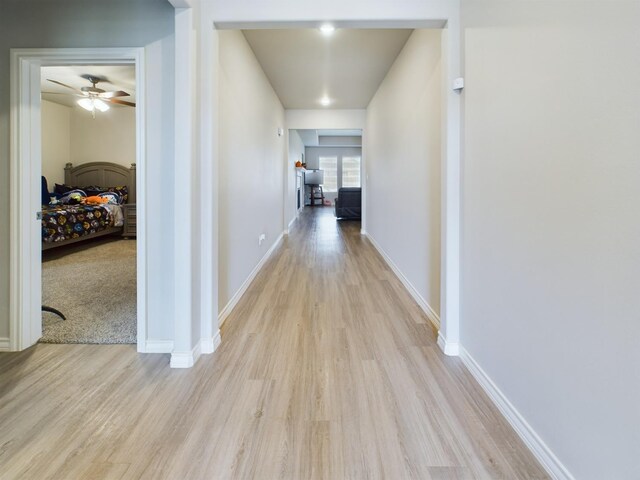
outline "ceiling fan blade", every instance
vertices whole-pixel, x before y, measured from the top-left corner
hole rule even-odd
[[[47,80],[51,82],[59,85],[70,89],[78,93],[82,94],[82,91],[80,90],[65,84],[55,80],[47,79]]]
[[[126,92],[122,91],[109,91],[111,92],[106,92],[99,94],[99,97],[104,99],[108,99],[116,97],[130,96],[131,95]]]
[[[40,93],[48,95],[63,95],[80,97],[84,98],[86,96],[84,95],[79,94],[75,93],[57,92],[49,92],[43,91]]]
[[[110,103],[112,103],[124,105],[134,107],[137,105],[134,103],[125,101],[114,98],[104,98],[104,100]]]

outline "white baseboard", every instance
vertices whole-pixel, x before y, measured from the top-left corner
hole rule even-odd
[[[218,326],[221,327],[226,320],[259,272],[264,265],[279,245],[282,240],[283,240],[284,232],[280,234],[280,235],[269,249],[255,267],[241,286],[218,315]]]
[[[289,223],[285,231],[284,230],[284,235],[286,235],[288,236],[291,230],[293,225],[297,219],[298,218],[297,213],[296,215]]]
[[[173,349],[173,340],[147,340],[145,343],[145,349],[140,353],[171,353]]]
[[[445,355],[450,356],[459,356],[460,352],[460,347],[459,343],[448,342],[439,330],[437,340],[438,345]]]
[[[169,340],[147,340],[144,353],[171,353],[171,360],[170,364],[172,368],[188,368],[194,365],[200,354],[213,354],[218,347],[222,343],[219,329],[213,338],[207,339],[202,339],[196,347],[189,352],[173,352],[173,341]]]
[[[435,328],[439,331],[440,325],[440,319],[438,315],[420,294],[387,254],[371,235],[361,229],[361,234],[366,236],[374,247],[383,258],[387,264],[405,287],[410,294],[427,316]]]
[[[201,354],[211,354],[215,352],[215,351],[221,343],[220,329],[215,334],[212,338],[205,338],[201,340]]]
[[[190,368],[194,366],[201,354],[201,342],[197,342],[191,351],[183,352],[171,352],[170,368]]]
[[[575,478],[553,453],[550,449],[528,423],[525,419],[469,353],[462,347],[460,347],[460,357],[467,368],[502,414],[552,478],[556,480],[575,480]]]
[[[0,351],[10,351],[10,339],[7,337],[0,337]]]

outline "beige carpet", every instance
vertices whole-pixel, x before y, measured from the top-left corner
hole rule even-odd
[[[87,243],[57,248],[43,253],[42,276],[42,298],[43,304],[60,310],[68,319],[63,320],[54,314],[43,312],[43,336],[39,341],[43,343],[84,343],[101,344],[136,343],[136,241],[119,239],[98,239]]]

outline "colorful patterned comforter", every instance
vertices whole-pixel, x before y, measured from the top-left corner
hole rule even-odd
[[[116,205],[102,205],[98,206],[88,205],[51,205],[42,207],[42,235],[43,243],[50,243],[63,241],[68,239],[81,237],[105,230],[111,227],[122,225],[122,216],[121,207]]]

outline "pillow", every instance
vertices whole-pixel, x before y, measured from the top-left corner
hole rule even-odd
[[[85,192],[79,189],[69,191],[62,196],[59,200],[62,204],[74,205],[82,203],[83,198],[87,196]]]
[[[128,199],[128,187],[124,186],[102,187],[93,185],[87,186],[72,186],[64,184],[57,184],[56,182],[54,189],[54,193],[62,195],[74,190],[82,190],[87,196],[96,196],[101,193],[112,192],[119,194],[120,205],[126,203]]]
[[[120,204],[126,203],[128,198],[128,190],[127,186],[122,186],[102,187],[93,185],[91,186],[81,187],[88,195],[92,196],[96,196],[100,194],[109,192],[118,194],[120,202]]]
[[[65,184],[59,184],[55,183],[54,190],[54,194],[56,194],[60,197],[69,192],[73,190],[79,189],[79,187],[70,186]]]
[[[101,193],[97,196],[99,197],[107,199],[105,203],[116,205],[122,204],[121,197],[118,193],[114,192],[103,192],[105,193]]]

